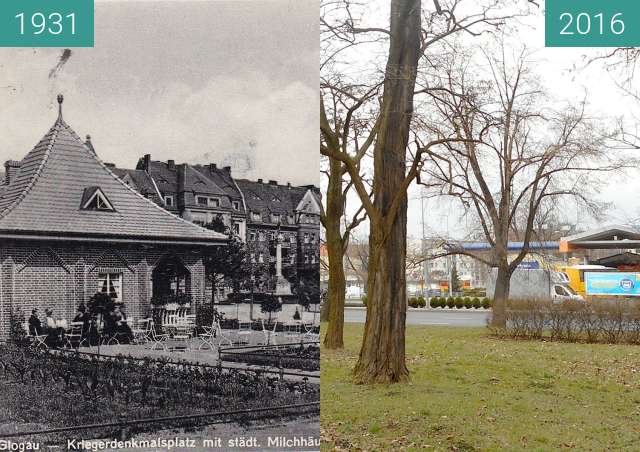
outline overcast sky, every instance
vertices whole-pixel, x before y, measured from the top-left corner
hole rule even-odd
[[[313,0],[247,0],[209,1],[136,2],[96,1],[95,47],[90,49],[72,49],[72,56],[50,77],[63,49],[0,49],[0,160],[21,159],[44,135],[56,118],[55,96],[60,92],[65,95],[64,119],[82,137],[89,133],[100,158],[132,169],[141,155],[148,153],[156,160],[174,159],[179,162],[232,164],[234,173],[255,179],[260,178],[303,184],[318,183],[318,3]]]

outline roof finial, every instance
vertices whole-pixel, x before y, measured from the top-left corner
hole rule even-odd
[[[59,106],[59,119],[62,119],[62,104],[64,100],[64,96],[62,94],[58,94],[57,99]]]

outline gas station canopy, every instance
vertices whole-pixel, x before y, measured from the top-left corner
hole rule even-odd
[[[560,241],[560,252],[568,252],[584,249],[640,249],[640,232],[630,227],[614,225],[604,228],[588,231],[563,238]]]

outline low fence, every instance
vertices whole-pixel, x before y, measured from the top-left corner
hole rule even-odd
[[[302,342],[298,344],[269,345],[261,346],[229,347],[219,349],[219,357],[220,361],[234,362],[241,362],[246,364],[277,368],[279,372],[284,372],[284,369],[296,369],[306,371],[320,371],[320,350],[318,341],[312,342]],[[317,374],[298,374],[308,376],[312,375],[317,376]]]
[[[294,404],[228,411],[221,411],[199,414],[138,419],[122,420],[115,422],[79,425],[45,429],[6,433],[0,433],[0,438],[14,438],[62,433],[87,430],[96,430],[96,432],[118,428],[123,430],[129,427],[144,424],[161,424],[166,427],[179,427],[182,421],[200,421],[199,425],[209,425],[232,422],[240,415],[254,414],[262,414],[256,419],[265,420],[275,416],[281,416],[319,414],[320,408],[320,401],[302,404]],[[127,436],[125,431],[120,433],[119,437]],[[252,415],[253,420],[257,418]]]

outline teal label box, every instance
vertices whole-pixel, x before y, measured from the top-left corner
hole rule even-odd
[[[0,0],[0,47],[94,47],[94,0]]]
[[[631,47],[640,46],[640,0],[545,0],[545,47]]]

